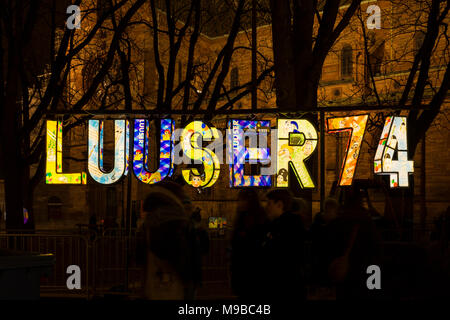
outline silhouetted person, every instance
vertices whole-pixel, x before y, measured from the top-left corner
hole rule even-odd
[[[134,232],[136,230],[137,226],[138,215],[137,214],[137,209],[134,205],[132,208],[131,217],[131,230]]]
[[[304,243],[305,231],[300,215],[292,213],[292,204],[293,198],[290,192],[284,189],[278,189],[269,192],[267,195],[267,202],[266,211],[270,221],[263,245],[263,252],[264,262],[261,267],[264,269],[264,291],[263,289],[264,296],[270,299],[287,299],[302,300],[306,299],[306,295],[304,273]]]
[[[368,266],[373,264],[380,265],[379,238],[373,222],[370,217],[369,212],[362,206],[360,193],[358,188],[348,190],[346,200],[337,218],[332,221],[328,224],[325,240],[329,249],[329,263],[328,276],[336,285],[336,291],[337,299],[365,299],[374,294],[376,290],[368,290],[366,282],[369,275],[366,272]]]
[[[191,268],[188,272],[188,282],[185,289],[185,299],[192,300],[196,298],[198,288],[202,286],[202,264],[203,256],[209,253],[209,236],[208,231],[201,226],[201,216],[199,208],[193,209],[192,213],[190,209],[192,206],[189,200],[185,198],[184,202],[187,212],[191,212],[189,222],[188,231],[188,239],[190,254],[189,253],[190,260],[188,263],[187,268]]]
[[[185,290],[192,277],[191,273],[192,269],[189,265],[192,261],[190,244],[188,240],[189,216],[186,211],[183,202],[181,187],[174,183],[161,183],[154,186],[144,201],[143,208],[145,218],[140,230],[144,240],[138,248],[138,256],[143,253],[145,265],[144,278],[144,298],[149,299],[170,299],[177,300],[185,298]]]
[[[258,195],[258,191],[254,189],[242,189],[239,193],[237,211],[232,238],[231,265],[231,284],[234,293],[242,298],[249,298],[260,294],[263,274],[261,272],[261,247],[265,234],[267,219],[266,214],[262,206]]]
[[[98,232],[97,222],[96,215],[92,213],[89,219],[89,227],[88,227],[91,234],[90,238],[92,242],[94,240]]]
[[[339,203],[334,198],[327,198],[324,203],[324,211],[316,214],[310,229],[310,233],[312,244],[312,277],[313,283],[323,286],[331,286],[328,276],[328,268],[333,257],[329,245],[329,229],[330,223],[338,217],[339,207]]]
[[[431,239],[434,240],[438,240],[442,242],[443,244],[447,244],[450,238],[450,206],[448,206],[445,212],[442,212],[437,218],[436,217],[434,222],[435,226],[435,229],[431,235]]]
[[[304,227],[307,231],[309,229],[312,223],[311,219],[311,215],[309,212],[306,201],[304,199],[295,197],[293,199],[292,208],[292,212],[301,216]]]

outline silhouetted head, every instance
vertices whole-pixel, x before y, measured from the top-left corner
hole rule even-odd
[[[283,213],[292,210],[293,197],[290,191],[285,189],[277,189],[269,192],[266,196],[268,200],[266,207],[267,214],[271,218],[275,218],[279,216]]]
[[[258,193],[257,190],[253,189],[249,189],[245,188],[247,189],[242,189],[239,191],[238,198],[238,210],[241,211],[249,211],[256,206],[260,206],[260,198]]]
[[[339,208],[339,204],[337,200],[333,198],[327,198],[324,203],[324,208],[323,217],[326,223],[327,223],[336,218],[338,214]]]
[[[266,219],[266,213],[261,203],[259,195],[258,190],[251,188],[253,189],[241,189],[238,194],[237,215],[235,224],[237,228],[249,228],[254,225],[263,223]]]

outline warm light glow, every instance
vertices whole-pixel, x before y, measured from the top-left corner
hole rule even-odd
[[[318,137],[317,132],[313,125],[308,120],[302,119],[278,119],[278,135],[277,158],[277,174],[276,187],[289,187],[289,171],[288,167],[291,167],[299,183],[302,188],[314,188],[315,186],[305,165],[304,161],[309,158],[317,146],[317,141]]]
[[[345,158],[343,162],[343,166],[341,170],[339,181],[339,186],[350,186],[352,183],[364,135],[368,118],[368,115],[357,115],[355,116],[327,118],[327,133],[335,133],[348,131],[350,134],[349,141],[346,148]]]
[[[150,154],[150,121],[145,119],[135,119],[132,124],[134,135],[130,135],[130,124],[128,120],[114,120],[114,168],[107,173],[104,167],[104,120],[88,120],[88,170],[93,180],[101,184],[113,184],[128,174],[130,164],[138,180],[147,184],[155,184],[172,175],[174,171],[174,164],[181,160],[177,147],[181,147],[183,158],[182,162],[190,166],[180,171],[188,184],[196,188],[210,188],[218,179],[220,172],[220,160],[218,156],[222,156],[222,133],[215,128],[200,121],[193,121],[180,131],[180,144],[174,147],[175,134],[175,121],[161,118],[159,130],[159,154]],[[235,120],[228,120],[227,139],[227,162],[230,166],[229,177],[230,187],[272,187],[272,175],[276,175],[275,186],[282,188],[290,187],[289,170],[294,173],[301,188],[314,188],[315,185],[305,164],[318,146],[318,134],[313,124],[305,119],[277,119],[277,130],[272,131],[269,120]],[[409,174],[414,173],[414,161],[408,160],[407,137],[407,118],[403,116],[387,116],[374,159],[374,174],[390,176],[390,188],[409,187]],[[348,186],[352,185],[369,115],[364,115],[327,118],[325,131],[329,133],[349,132],[348,141],[338,181],[338,186]],[[86,173],[63,173],[62,165],[63,129],[61,121],[46,120],[46,184],[87,184]],[[261,175],[246,175],[243,170],[248,165],[272,165],[261,168]],[[266,144],[270,134],[272,139],[273,153]],[[157,165],[155,170],[150,166],[151,159],[155,159]],[[206,147],[202,147],[205,141],[215,142]],[[133,148],[132,160],[129,150]]]
[[[126,158],[125,165],[126,163],[124,175],[127,176],[128,174],[129,168],[129,164],[130,158],[129,160],[130,148],[129,144],[130,134],[130,125],[129,120],[126,120],[126,134],[125,141],[126,141],[125,150]]]
[[[262,128],[270,129],[270,121],[265,120],[261,121],[235,120],[231,120],[228,122],[228,126],[232,131],[232,135],[227,142],[228,148],[232,149],[232,161],[230,161],[230,187],[268,187],[272,186],[272,182],[271,175],[244,175],[244,167],[245,163],[257,163],[257,161],[262,163],[270,160],[270,148],[258,148],[251,146],[247,148],[245,145],[245,131],[258,135],[260,134],[259,130]]]
[[[62,125],[61,121],[46,120],[47,127],[46,150],[46,184],[86,184],[86,172],[76,173],[62,173],[62,142],[63,138],[62,133]]]
[[[203,187],[201,188],[211,187],[218,179],[220,172],[220,164],[219,159],[214,152],[207,148],[203,148],[197,141],[199,134],[202,138],[202,141],[212,141],[220,137],[218,130],[214,127],[210,127],[201,121],[193,121],[186,126],[183,131],[180,138],[184,154],[189,158],[197,162],[202,163],[204,168],[203,173],[199,172],[196,168],[186,169],[182,170],[182,174],[186,182],[192,186],[198,188]]]
[[[408,178],[409,174],[414,172],[414,163],[412,160],[408,160],[407,135],[407,121],[406,117],[395,116],[393,117],[387,117],[385,123],[374,159],[374,170],[375,174],[384,175],[390,175],[390,188],[404,187],[408,187],[409,183]],[[397,160],[394,160],[395,151],[397,151]]]
[[[149,121],[144,119],[136,119],[134,122],[134,145],[133,168],[135,175],[137,179],[147,184],[154,184],[163,180],[168,176],[172,176],[173,171],[172,135],[174,128],[174,121],[170,119],[162,119],[160,123],[160,141],[159,164],[158,169],[152,172],[148,168],[150,153],[149,148],[150,130]]]
[[[126,161],[127,157],[126,156],[126,138],[127,134],[126,131],[127,127],[126,120],[114,120],[115,131],[114,140],[114,168],[109,172],[105,172],[103,165],[103,151],[104,129],[104,121],[100,120],[89,120],[88,129],[88,170],[92,179],[101,184],[111,184],[117,182],[124,175],[127,166]]]
[[[23,212],[24,224],[26,224],[29,220],[29,214],[27,209],[25,208],[23,208]]]

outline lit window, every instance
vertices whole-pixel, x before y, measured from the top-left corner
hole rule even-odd
[[[178,86],[183,80],[183,66],[181,61],[178,61]]]
[[[97,20],[98,20],[110,10],[111,10],[111,2],[107,0],[97,0]]]
[[[156,69],[154,59],[154,53],[152,48],[146,48],[144,51],[144,91],[144,95],[148,95],[152,93],[155,89],[156,83],[156,78],[157,76],[155,71]]]
[[[347,78],[352,76],[353,59],[352,54],[352,47],[348,45],[347,45],[343,47],[341,54],[341,76]]]
[[[232,89],[238,86],[239,86],[239,74],[238,69],[239,68],[235,67],[231,70],[230,79],[230,89]]]
[[[420,49],[422,45],[425,38],[425,33],[423,31],[419,31],[415,34],[414,39],[414,47],[416,55],[417,53]]]
[[[367,63],[368,63],[367,67],[370,68],[371,73],[373,76],[377,76],[381,74],[382,70],[382,65],[384,60],[385,48],[385,42],[383,38],[378,36],[378,38],[373,32],[368,34],[367,45],[368,43],[368,52]],[[369,72],[368,74],[366,75],[370,76]]]

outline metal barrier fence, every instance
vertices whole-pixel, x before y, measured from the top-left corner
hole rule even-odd
[[[55,257],[55,264],[53,270],[49,276],[41,279],[41,295],[46,296],[73,296],[84,297],[88,299],[94,296],[122,292],[130,294],[138,291],[142,270],[136,263],[135,254],[137,240],[135,236],[127,237],[121,236],[99,237],[94,239],[85,236],[73,234],[69,235],[49,234],[0,234],[0,249],[6,249],[38,253],[52,253]],[[66,271],[69,265],[76,265],[80,267],[81,273],[81,290],[68,290],[66,282],[69,275]]]
[[[110,294],[111,295],[123,293],[132,296],[139,295],[142,288],[143,267],[137,263],[137,239],[135,235],[127,236],[122,236],[120,232],[115,232],[116,236],[103,236],[94,240],[92,244],[92,272],[93,276],[92,285],[94,296]],[[225,238],[211,238],[209,254],[206,255],[203,260],[203,285],[199,292],[200,297],[231,296],[231,288],[229,284],[229,240]]]
[[[53,273],[47,278],[41,279],[41,293],[45,296],[75,296],[89,299],[96,296],[122,294],[130,296],[139,295],[141,289],[143,276],[143,267],[137,264],[137,239],[135,233],[125,237],[122,232],[93,238],[74,234],[69,235],[49,234],[0,234],[0,249],[9,249],[40,253],[52,253],[56,260]],[[212,237],[210,239],[210,247],[209,254],[204,257],[203,264],[203,287],[198,291],[199,298],[232,297],[230,282],[229,266],[230,260],[230,239],[223,237]],[[82,286],[81,290],[69,290],[66,285],[67,277],[66,270],[69,265],[78,265],[81,270],[81,280]],[[305,243],[306,273],[310,272],[311,243]]]
[[[198,298],[202,299],[227,298],[232,298],[233,296],[230,283],[230,245],[230,240],[223,237],[215,237],[210,237],[209,253],[203,258],[202,279],[203,277],[202,286],[198,291]]]
[[[138,295],[141,287],[143,276],[143,267],[137,264],[136,254],[137,240],[136,236],[108,236],[96,238],[92,243],[92,273],[93,277],[92,282],[94,295],[115,294],[125,294]]]
[[[120,294],[133,295],[139,295],[141,289],[143,276],[143,267],[137,264],[136,256],[137,244],[136,235],[126,236],[119,232],[113,232],[114,236],[102,236],[93,238],[86,236],[73,234],[69,235],[51,234],[0,234],[0,248],[39,253],[52,253],[55,257],[55,265],[53,271],[48,278],[41,278],[41,295],[46,296],[73,296],[84,297],[88,299],[97,296]],[[204,257],[203,266],[203,285],[199,294],[204,297],[216,294],[231,295],[231,289],[229,285],[229,240],[224,238],[210,238],[210,253]],[[81,290],[68,290],[66,283],[68,276],[66,270],[69,265],[78,265],[81,270]]]

